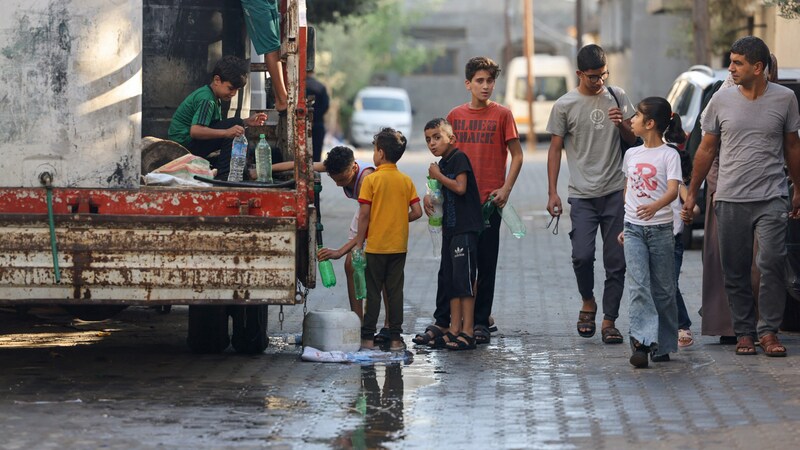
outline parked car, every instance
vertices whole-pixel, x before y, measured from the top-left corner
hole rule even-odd
[[[350,132],[350,140],[356,147],[369,146],[373,140],[373,136],[385,127],[390,127],[400,132],[409,140],[412,126],[412,110],[408,93],[405,89],[389,87],[367,87],[360,90],[357,94],[354,101],[354,112],[351,119]]]
[[[556,100],[576,87],[576,76],[568,57],[542,54],[534,54],[533,59],[533,67],[534,77],[533,95],[534,133],[538,136],[543,136],[547,134],[546,127],[552,108]],[[530,128],[530,121],[527,102],[527,60],[523,55],[512,59],[508,65],[505,104],[512,112],[516,122],[520,137],[524,139],[527,135]]]

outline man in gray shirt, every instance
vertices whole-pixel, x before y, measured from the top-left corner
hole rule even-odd
[[[569,198],[571,223],[572,261],[582,302],[577,328],[579,335],[588,338],[595,334],[597,305],[594,295],[594,260],[597,231],[599,225],[603,241],[603,260],[606,276],[602,300],[604,317],[601,327],[602,340],[606,343],[623,343],[623,337],[615,326],[624,286],[625,268],[624,250],[617,241],[617,236],[623,230],[625,177],[621,169],[620,138],[631,144],[636,140],[630,128],[630,120],[636,111],[622,88],[613,87],[616,101],[605,84],[608,74],[605,53],[598,45],[587,45],[578,52],[577,59],[579,83],[578,87],[559,98],[553,107],[546,130],[552,135],[548,155],[548,212],[555,218],[563,212],[562,202],[556,189],[561,162],[562,149],[566,149],[569,172]]]
[[[714,207],[717,218],[721,263],[737,341],[736,351],[737,355],[755,355],[756,351],[754,343],[757,335],[764,352],[769,356],[786,356],[786,351],[776,336],[781,322],[785,305],[785,270],[788,194],[783,167],[785,160],[794,187],[790,218],[800,218],[800,148],[798,102],[793,92],[785,87],[766,81],[765,72],[769,65],[770,51],[760,38],[748,36],[736,41],[731,48],[729,71],[737,87],[718,91],[708,104],[701,126],[705,134],[696,153],[689,193],[682,212],[684,220],[689,219],[701,183],[708,173],[719,145],[719,175]],[[751,282],[751,270],[754,236],[759,243],[756,264],[761,273],[758,301],[758,324]]]

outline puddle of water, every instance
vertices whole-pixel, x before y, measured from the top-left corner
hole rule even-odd
[[[418,389],[438,382],[434,376],[431,358],[426,354],[418,353],[416,362],[412,365],[410,360],[404,364],[397,362],[381,364],[361,364],[361,389],[355,401],[348,408],[352,413],[361,416],[359,426],[338,436],[334,442],[336,447],[358,449],[383,448],[383,444],[402,439],[404,435],[405,421],[405,411],[409,410],[414,399],[413,393]]]

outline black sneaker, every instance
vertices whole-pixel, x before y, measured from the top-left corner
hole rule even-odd
[[[666,362],[670,361],[670,357],[669,354],[657,355],[651,354],[651,360],[654,362]]]
[[[633,338],[631,337],[631,341],[632,355],[629,361],[634,367],[639,368],[644,368],[648,367],[648,362],[650,351],[650,347],[643,345]]]

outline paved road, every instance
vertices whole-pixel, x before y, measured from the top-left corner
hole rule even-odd
[[[302,307],[286,308],[282,330],[274,307],[270,312],[271,347],[262,355],[191,355],[185,346],[186,309],[177,307],[167,316],[145,308],[132,308],[105,322],[76,322],[55,309],[40,309],[25,317],[0,309],[0,448],[278,448],[556,448],[716,448],[733,449],[797,447],[800,436],[800,335],[785,335],[789,358],[734,357],[732,347],[718,345],[715,337],[699,337],[695,347],[681,352],[670,362],[635,371],[628,363],[628,347],[602,345],[598,336],[584,340],[574,332],[579,302],[569,258],[568,219],[562,220],[556,237],[546,230],[544,151],[527,153],[523,173],[511,199],[529,229],[521,241],[502,230],[495,313],[499,329],[491,344],[472,352],[411,350],[406,364],[357,366],[299,362],[300,348],[290,343],[301,328]],[[406,270],[405,321],[408,334],[424,329],[433,310],[436,267],[424,222],[413,223]],[[355,203],[344,198],[326,177],[323,194],[326,244],[342,243]],[[696,250],[686,254],[681,283],[695,327],[699,331],[700,255]],[[347,307],[345,287],[341,282],[334,289],[317,289],[309,295],[309,308]],[[422,190],[429,154],[410,151],[400,164]],[[626,304],[619,325],[624,332],[628,326]],[[343,280],[342,264],[335,264],[338,280]]]

